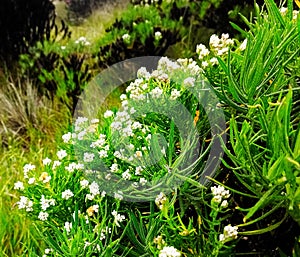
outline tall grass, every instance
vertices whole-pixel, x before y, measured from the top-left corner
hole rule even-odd
[[[42,158],[42,151],[51,152],[56,148],[54,143],[60,136],[61,130],[67,127],[70,117],[67,108],[55,102],[50,101],[47,97],[40,97],[37,91],[37,87],[33,85],[31,81],[23,82],[19,81],[8,81],[1,86],[0,93],[0,134],[1,140],[0,163],[0,256],[30,256],[41,248],[43,243],[33,225],[26,217],[20,214],[15,203],[19,197],[13,190],[14,184],[22,175],[22,168],[25,163],[32,162]]]

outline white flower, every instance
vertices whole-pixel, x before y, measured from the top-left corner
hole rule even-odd
[[[130,43],[130,39],[131,39],[130,35],[126,33],[127,34],[122,35],[122,40],[123,38],[124,43],[128,43],[126,44]]]
[[[95,195],[91,194],[87,194],[86,197],[88,200],[93,200],[95,197]]]
[[[43,161],[43,165],[49,165],[51,162],[51,158],[50,160],[47,156],[45,159],[43,159],[42,163]]]
[[[247,39],[245,39],[239,47],[240,50],[242,51],[246,49],[247,43]]]
[[[80,186],[83,188],[87,188],[89,184],[89,181],[87,180],[81,180],[80,182]]]
[[[114,115],[113,111],[109,110],[107,110],[104,114],[104,118],[108,118],[113,116]]]
[[[44,211],[52,205],[53,207],[55,204],[55,200],[53,199],[46,199],[44,195],[42,195],[40,200],[41,208],[43,211]]]
[[[163,249],[160,250],[159,257],[180,257],[181,255],[181,254],[175,247],[171,246],[164,246]]]
[[[211,187],[212,194],[215,196],[219,195],[223,198],[226,199],[230,197],[230,195],[229,190],[225,190],[225,188],[224,187],[219,185],[218,187],[215,186]]]
[[[64,150],[60,150],[57,152],[57,156],[59,160],[61,160],[67,156],[67,152]]]
[[[25,172],[28,172],[35,169],[35,165],[28,163],[30,164],[25,164],[23,168],[24,173]]]
[[[219,195],[215,195],[212,200],[214,202],[219,204],[220,202],[221,204],[222,199],[223,198]]]
[[[75,170],[77,165],[75,165],[77,164],[73,162],[71,163],[67,166],[65,168],[67,171],[72,172]]]
[[[123,215],[118,214],[117,211],[114,210],[112,213],[112,215],[113,215],[115,219],[114,220],[114,224],[115,222],[116,226],[120,227],[120,226],[119,222],[123,222],[125,220],[125,216]]]
[[[167,198],[165,194],[161,192],[156,198],[155,201],[156,205],[160,208],[158,209],[162,209],[167,200]]]
[[[222,209],[223,208],[227,208],[228,206],[228,201],[227,200],[223,200],[221,204]]]
[[[49,248],[51,249],[47,248],[45,250],[45,254],[49,254],[54,251],[52,250],[54,249]]]
[[[100,150],[98,153],[100,158],[104,158],[108,157],[108,154],[106,150]]]
[[[62,164],[61,163],[60,161],[54,161],[53,164],[52,169],[54,169]]]
[[[43,221],[47,220],[47,219],[49,215],[47,212],[40,212],[38,216],[38,220],[39,219]]]
[[[212,57],[214,58],[211,58],[209,62],[213,65],[213,66],[218,64],[218,59],[216,57]]]
[[[62,198],[67,200],[75,195],[73,193],[71,190],[68,189],[63,192],[62,193]]]
[[[279,10],[282,15],[286,15],[286,14],[288,10],[286,7],[281,7],[280,10]]]
[[[142,128],[142,124],[139,122],[134,122],[132,125],[132,129],[141,129]]]
[[[90,147],[93,148],[99,147],[103,147],[105,143],[105,138],[101,138],[91,143]]]
[[[119,200],[123,200],[123,193],[120,191],[114,193],[114,198]]]
[[[122,173],[122,178],[125,180],[130,180],[131,176],[129,169],[126,170],[126,171]]]
[[[126,94],[121,94],[120,97],[121,102],[122,101],[127,99],[127,98]],[[143,68],[143,67],[139,69],[137,73],[139,72],[139,70]]]
[[[183,82],[183,85],[186,87],[194,87],[195,83],[195,78],[191,77],[186,78]]]
[[[199,56],[198,57],[200,60],[204,58],[205,56],[209,55],[210,51],[207,49],[205,45],[201,44],[200,44],[196,46],[196,52]]]
[[[114,164],[116,163],[112,164],[110,168],[111,172],[117,172],[118,170],[118,164]]]
[[[18,205],[18,209],[24,209],[28,212],[33,211],[32,205],[33,207],[33,202],[26,197],[25,196],[21,196],[20,199],[20,201],[16,203]]]
[[[18,181],[15,183],[14,184],[14,188],[15,190],[19,190],[23,191],[25,189],[23,183],[24,182]]]
[[[70,232],[72,228],[72,223],[70,222],[65,222],[65,223],[64,227],[68,234],[69,232],[70,234]]]
[[[84,131],[79,132],[77,136],[78,141],[79,140],[83,140],[85,135],[86,135],[87,131],[86,133],[86,130],[82,130]]]
[[[208,67],[209,65],[207,61],[202,61],[201,66],[204,68]]]
[[[210,38],[209,43],[210,45],[214,47],[214,48],[219,46],[220,42],[220,41],[219,37],[215,34],[213,34]]]
[[[293,10],[293,19],[294,21],[297,20],[299,12],[298,10]]]
[[[93,153],[84,153],[84,158],[83,156],[84,162],[92,162],[95,156]]]
[[[125,127],[122,131],[124,137],[134,136],[134,134],[131,127],[130,126],[126,126],[128,127]]]
[[[155,87],[150,93],[153,98],[158,98],[163,94],[163,90],[160,88],[159,87]]]
[[[172,89],[170,99],[172,100],[176,100],[179,96],[180,98],[180,91],[176,89]]]
[[[34,170],[35,170],[36,166],[32,164],[28,163],[30,164],[25,164],[23,168],[24,176],[24,178],[28,178],[28,172]]]
[[[219,241],[223,242],[235,239],[237,239],[238,233],[238,227],[236,226],[231,226],[230,224],[224,227],[224,229],[223,234],[220,234],[219,237]]]
[[[111,123],[111,128],[115,130],[120,130],[122,127],[122,123],[117,121],[115,121]]]
[[[91,194],[95,196],[100,194],[99,185],[94,181],[90,184],[89,189]]]
[[[120,151],[115,151],[114,154],[115,157],[121,159],[122,157],[122,153],[121,155]]]
[[[72,134],[73,133],[69,132],[68,133],[63,135],[62,138],[64,143],[68,143],[71,139],[72,138]]]
[[[142,178],[144,177],[140,178],[139,182],[141,185],[145,185],[148,181],[144,178]]]
[[[155,40],[159,41],[162,37],[162,35],[160,31],[156,31],[154,36],[155,38]]]
[[[144,169],[140,166],[137,166],[135,170],[135,175],[141,175],[141,173],[143,170]]]
[[[139,79],[142,78],[148,79],[150,78],[150,74],[145,67],[141,67],[137,72],[137,76]],[[125,100],[126,98],[125,99],[121,99],[121,100]]]
[[[32,177],[28,179],[28,184],[34,184],[35,183],[35,179],[36,178]]]

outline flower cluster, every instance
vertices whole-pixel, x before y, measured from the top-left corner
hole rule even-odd
[[[116,225],[116,226],[120,227],[120,226],[119,222],[123,222],[125,220],[125,216],[123,215],[121,215],[118,213],[117,212],[115,209],[112,213],[112,214],[114,218],[114,222]]]
[[[124,43],[129,44],[130,44],[131,36],[130,35],[126,33],[127,34],[123,34],[122,37]]]
[[[82,37],[78,38],[75,42],[75,44],[79,44],[85,46],[89,46],[91,43],[88,41],[87,40],[85,37]]]
[[[223,33],[220,38],[215,34],[214,34],[210,37],[209,44],[209,50],[205,45],[201,44],[200,44],[196,46],[196,52],[198,56],[198,58],[201,62],[201,67],[205,69],[206,68],[210,66],[214,66],[218,64],[218,60],[215,56],[223,56],[227,54],[229,50],[234,44],[234,43],[233,39],[229,38],[229,34],[225,34]]]
[[[160,31],[156,31],[154,35],[155,40],[159,41],[162,37],[162,33]]]
[[[284,7],[281,7],[280,10],[280,14],[281,12],[282,16],[286,16],[288,12],[288,8]],[[292,16],[293,21],[296,21],[298,17],[299,11],[297,10],[293,10],[293,18]]]
[[[159,257],[180,257],[181,255],[181,254],[175,247],[171,246],[165,246],[164,248],[163,246],[163,250],[162,248],[159,253]]]
[[[219,186],[216,187],[216,186],[211,187],[211,190],[213,195],[212,202],[217,204],[221,204],[221,206],[222,208],[226,208],[228,205],[228,201],[225,199],[228,199],[230,196],[229,190],[225,190],[225,188],[224,187],[219,185]]]
[[[153,179],[153,173],[160,177],[164,176],[168,171],[165,167],[151,166],[153,162],[152,151],[153,134],[161,132],[157,126],[148,122],[148,115],[143,113],[149,112],[149,108],[161,108],[165,102],[169,111],[169,106],[176,105],[181,96],[188,92],[188,88],[195,87],[198,81],[203,80],[202,74],[202,70],[193,59],[179,59],[173,62],[165,56],[159,60],[157,69],[149,73],[144,66],[137,71],[137,78],[127,86],[126,92],[120,96],[121,106],[120,110],[106,110],[103,115],[101,126],[98,125],[100,119],[88,119],[85,117],[78,117],[75,123],[73,133],[69,132],[62,136],[63,141],[68,144],[74,144],[80,151],[76,152],[79,158],[79,164],[83,162],[83,167],[80,167],[88,177],[96,176],[100,182],[101,190],[105,191],[110,194],[113,192],[118,199],[123,199],[123,192],[117,192],[117,190],[110,192],[105,186],[109,180],[121,180],[131,182],[131,186],[137,188],[144,188],[151,179]],[[76,164],[72,163],[67,168],[69,171],[80,168]],[[66,158],[64,153],[61,149],[57,154],[60,160]],[[166,147],[161,150],[161,157],[166,157]],[[88,194],[87,199],[92,200],[94,194]],[[140,101],[144,101],[146,105],[141,105]]]
[[[230,224],[224,227],[224,229],[223,234],[220,234],[219,237],[219,241],[223,243],[231,240],[237,239],[238,233],[238,227],[236,226],[231,226]]]
[[[162,210],[167,201],[167,198],[165,194],[161,192],[157,197],[156,196],[155,202],[159,209]]]

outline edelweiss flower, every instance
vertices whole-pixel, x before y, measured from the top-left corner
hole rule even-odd
[[[165,246],[161,251],[160,249],[159,257],[180,257],[181,255],[181,254],[175,247],[171,246]]]

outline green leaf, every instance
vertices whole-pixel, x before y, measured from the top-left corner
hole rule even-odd
[[[273,186],[266,192],[265,193],[260,199],[250,210],[244,218],[243,221],[245,222],[249,219],[262,207],[266,205],[272,201],[273,199],[273,197],[272,197],[277,186]]]

